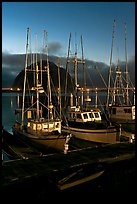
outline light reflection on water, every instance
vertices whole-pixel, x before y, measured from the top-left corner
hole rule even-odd
[[[17,115],[15,117],[15,109],[20,108],[21,108],[22,104],[22,99],[21,95],[23,94],[16,92],[2,92],[2,124],[4,128],[10,132],[12,132],[12,126],[13,126],[16,119]],[[90,93],[89,96],[91,98],[91,102],[88,104],[87,105],[91,106],[89,107],[95,106],[96,100],[97,102],[98,106],[103,114],[104,109],[104,105],[106,104],[106,92],[98,92],[98,97],[96,97],[96,93],[94,92],[92,93]],[[62,106],[67,105],[62,103]],[[80,101],[79,101],[80,103],[82,102]],[[44,97],[45,99],[45,94]],[[32,102],[31,100],[30,102]],[[32,98],[31,99],[32,101]]]
[[[2,93],[2,124],[4,128],[10,132],[12,132],[12,127],[14,123],[15,119],[15,108],[17,107],[16,105],[16,101],[17,93]]]
[[[14,92],[10,93],[6,92],[2,92],[2,124],[5,129],[12,133],[12,126],[13,126],[16,119],[15,114],[15,109],[18,108],[19,108],[19,104],[21,104],[21,97],[20,99],[21,93]],[[97,95],[101,94],[100,95],[98,99],[98,103],[100,106],[101,102],[103,106],[106,98],[105,93],[100,93]],[[92,100],[91,101],[91,105],[95,104],[95,95],[93,92],[93,96],[90,96]]]

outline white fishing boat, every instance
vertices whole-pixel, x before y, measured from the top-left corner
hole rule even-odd
[[[117,65],[116,67],[112,67],[112,58],[113,44],[114,38],[115,20],[114,23],[112,37],[112,43],[110,61],[110,66],[108,82],[108,87],[107,104],[107,108],[109,116],[111,122],[116,122],[122,125],[122,128],[127,131],[131,132],[135,132],[135,88],[132,83],[129,77],[128,66],[127,58],[126,39],[126,23],[125,26],[125,50],[126,66],[124,72],[120,66],[119,59],[118,60]]]
[[[101,113],[100,109],[91,107],[92,108],[88,107],[82,108],[84,107],[80,106],[80,101],[83,100],[83,96],[84,95],[80,94],[80,90],[83,90],[87,88],[83,87],[85,88],[83,89],[79,87],[78,82],[77,66],[78,62],[80,62],[84,65],[83,50],[83,45],[82,48],[82,59],[81,61],[77,59],[77,51],[75,51],[74,58],[75,59],[69,59],[70,45],[70,38],[69,40],[69,44],[68,57],[67,62],[71,62],[70,61],[74,62],[74,92],[75,93],[71,94],[70,100],[70,104],[66,112],[66,122],[65,120],[63,124],[62,122],[63,129],[67,131],[72,133],[75,137],[84,141],[94,142],[99,143],[115,143],[119,142],[120,138],[120,130],[119,126],[116,126],[112,125],[107,121],[103,121],[101,117]],[[87,95],[85,99],[87,103],[88,102],[92,99]],[[81,46],[82,44],[82,37],[81,39]],[[66,70],[66,74],[67,72],[69,70]],[[71,34],[70,37],[71,39]],[[82,99],[79,98],[81,97]]]
[[[21,121],[17,120],[16,121],[13,127],[13,135],[17,137],[19,137],[27,142],[28,142],[37,147],[42,148],[50,148],[61,151],[67,152],[70,135],[66,134],[62,134],[61,127],[61,115],[55,112],[56,108],[54,106],[53,108],[52,100],[50,72],[50,70],[48,58],[48,46],[47,41],[45,46],[46,48],[46,66],[43,68],[38,67],[37,56],[36,54],[36,61],[35,66],[31,67],[32,66],[28,66],[28,48],[30,29],[28,28],[27,32],[26,55],[26,60],[24,72],[24,79],[23,96],[23,100],[21,110],[20,109],[21,115]],[[32,72],[33,77],[34,81],[34,87],[32,87],[33,93],[31,96],[31,103],[29,107],[25,105],[27,94],[27,90],[30,92],[29,88],[27,89],[27,82],[29,81],[27,77],[29,72]],[[47,74],[47,91],[46,94],[42,84],[42,72],[46,72]],[[47,104],[43,104],[40,100],[41,98],[41,94],[45,94],[47,99]],[[43,116],[44,109],[46,109],[46,115]],[[44,39],[46,39],[46,34],[44,30]],[[35,96],[35,101],[34,98],[34,94]],[[16,112],[19,111],[18,109]]]

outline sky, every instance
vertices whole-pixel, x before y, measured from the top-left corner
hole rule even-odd
[[[27,28],[30,27],[31,41],[32,50],[36,51],[36,34],[38,41],[38,49],[39,51],[42,45],[43,31],[47,30],[47,36],[50,52],[49,54],[58,56],[67,57],[69,36],[71,31],[72,36],[71,41],[71,46],[72,54],[75,47],[75,44],[77,44],[78,55],[81,55],[80,36],[82,35],[83,39],[84,55],[86,59],[103,62],[109,64],[112,39],[112,31],[114,19],[116,20],[115,34],[114,39],[114,49],[115,54],[114,61],[119,57],[121,61],[125,60],[124,33],[124,24],[126,21],[126,36],[128,59],[129,59],[135,56],[135,2],[2,2],[2,52],[10,54],[20,54],[25,53],[25,49]]]

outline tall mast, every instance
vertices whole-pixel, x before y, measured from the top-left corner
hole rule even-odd
[[[39,97],[38,84],[38,71],[39,73],[38,69],[38,65],[36,65],[36,100],[37,108],[36,119],[39,120]]]
[[[35,56],[33,52],[33,85],[35,88]]]
[[[26,57],[25,61],[24,76],[24,82],[23,93],[23,97],[22,112],[22,127],[24,124],[24,108],[25,96],[26,82],[26,74],[28,63],[28,40],[30,32],[30,28],[27,28],[27,35],[26,50]]]
[[[52,102],[51,93],[50,78],[49,66],[48,55],[48,44],[46,41],[46,55],[47,69],[47,79],[48,85],[47,83],[48,89],[48,119],[53,119],[53,115],[52,111],[53,107]],[[45,35],[47,34],[46,32]]]
[[[43,59],[44,45],[45,40],[46,36],[46,31],[44,30],[43,36],[43,40],[42,45],[40,57],[40,63],[41,77],[41,86],[42,84],[42,76],[43,70],[42,69],[43,65],[42,67]]]
[[[39,70],[38,69],[37,56],[38,45],[37,38],[37,34],[36,36],[36,100],[37,110],[36,115],[36,119],[39,120],[39,94],[38,87],[39,89],[38,85],[39,77],[38,79]]]
[[[40,82],[42,86],[42,52],[41,50],[40,57],[40,69],[41,75],[40,80],[41,78]]]
[[[30,56],[31,54],[30,59],[31,70],[33,70],[33,56],[32,52],[31,39],[31,33],[29,36],[30,41],[29,39],[30,43]]]
[[[70,35],[69,40],[68,53],[66,67],[66,78],[65,91],[65,103],[66,105],[66,100],[67,88],[68,74],[68,65],[69,61],[70,49],[71,36],[71,32]]]
[[[83,66],[84,80],[84,88],[86,88],[86,79],[85,66],[84,67],[85,64],[84,55],[83,42],[83,38],[81,34],[81,42],[82,56],[82,62]]]
[[[59,93],[58,101],[60,113],[60,121],[61,119],[61,91],[60,78],[60,62],[58,58],[58,87],[59,85],[58,90],[58,95]]]
[[[110,68],[109,73],[108,84],[108,88],[107,101],[107,105],[106,103],[107,107],[109,103],[110,91],[110,82],[112,71],[112,53],[113,49],[114,37],[114,30],[116,26],[116,21],[114,20],[113,28],[112,35],[112,44],[111,48],[110,61]]]
[[[77,79],[78,81],[77,72],[77,44],[75,44],[75,48],[74,59],[74,81],[75,93],[75,97],[76,101],[75,99],[76,103],[75,105],[77,106],[78,105],[78,101],[77,92],[78,84]]]
[[[36,51],[36,66],[37,64],[38,59],[37,61],[37,55],[38,45],[37,34],[36,35],[36,49],[35,47]]]
[[[129,89],[128,84],[129,86],[128,81],[128,68],[127,55],[126,41],[126,22],[124,23],[125,37],[125,52],[126,66],[126,105],[129,105],[129,96],[128,87]]]

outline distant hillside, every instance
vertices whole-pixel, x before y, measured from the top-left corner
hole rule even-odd
[[[2,87],[11,87],[17,75],[24,69],[25,61],[25,54],[12,54],[2,53]],[[86,78],[87,86],[92,87],[100,87],[105,86],[96,68],[95,68],[97,64],[97,66],[99,71],[103,77],[107,85],[108,81],[108,76],[109,66],[106,64],[101,62],[97,62],[92,60],[89,60],[85,59],[85,66]],[[128,60],[128,65],[130,78],[134,85],[135,85],[135,58],[133,57],[133,58]],[[84,83],[84,77],[83,67],[81,63],[78,63],[78,82],[82,87]],[[70,64],[69,62],[68,71],[72,78],[73,78],[74,74],[74,66],[71,62]],[[60,64],[62,68],[66,69],[66,58],[64,57],[60,57]],[[53,64],[57,64],[58,60],[58,56],[49,56],[49,61],[55,63]],[[121,62],[119,66],[125,68],[125,62]],[[40,59],[40,55],[38,53],[38,60]],[[47,59],[46,58],[43,54],[43,59]]]
[[[49,62],[49,67],[50,73],[52,84],[54,86],[50,86],[54,89],[53,91],[57,91],[59,85],[58,80],[58,67],[53,62]],[[14,81],[12,87],[14,89],[20,88],[21,89],[23,88],[24,78],[24,70],[22,70],[17,76]],[[66,75],[66,70],[62,68],[60,68],[60,76],[61,90],[63,91],[65,90],[65,86],[66,80],[65,81]],[[29,72],[27,75],[27,81],[29,81],[29,88],[34,87],[33,72]],[[47,87],[47,73],[45,72],[43,72],[42,77],[42,81],[43,87],[46,91]],[[72,86],[71,79],[70,75],[68,75],[68,90],[72,91]],[[46,61],[43,61],[42,64],[43,70],[46,65]],[[40,67],[40,62],[38,62],[38,67]]]

